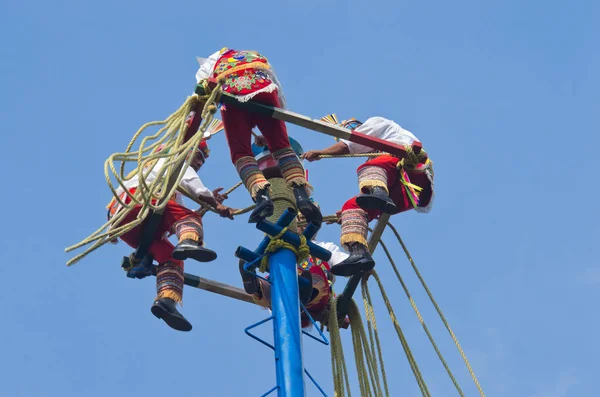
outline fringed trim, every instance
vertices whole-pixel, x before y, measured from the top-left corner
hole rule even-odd
[[[279,88],[278,84],[272,83],[267,86],[261,89],[245,95],[240,96],[236,95],[236,99],[241,102],[247,102],[249,101],[257,95],[261,93],[271,93],[277,91]]]
[[[386,192],[390,193],[389,192],[387,186],[387,176],[386,172],[383,168],[375,166],[365,166],[360,169],[357,174],[358,177],[359,187],[362,191],[363,188],[372,188],[376,186],[385,188]]]
[[[357,233],[349,233],[347,234],[342,234],[340,238],[340,243],[346,247],[347,249],[349,244],[354,243],[359,243],[365,246],[369,246],[368,245],[367,239],[361,234]]]
[[[178,304],[182,305],[182,296],[177,291],[173,290],[162,290],[162,291],[158,293],[157,298],[158,299],[166,298],[174,300]]]
[[[187,239],[193,240],[197,242],[202,242],[204,237],[203,232],[203,227],[201,218],[196,214],[192,215],[189,215],[181,219],[174,224],[173,228],[180,242]]]
[[[242,181],[254,200],[256,198],[256,194],[261,190],[270,186],[270,185],[260,170],[254,157],[244,156],[236,162],[235,166]]]
[[[195,232],[185,232],[187,233],[183,233],[179,236],[179,240],[181,241],[186,240],[192,240],[198,242],[200,241],[199,238],[198,234]]]

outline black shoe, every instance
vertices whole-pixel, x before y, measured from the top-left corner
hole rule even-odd
[[[337,276],[349,277],[360,272],[364,272],[369,271],[374,268],[375,262],[368,251],[367,247],[359,243],[352,243],[349,247],[350,255],[347,259],[335,265],[331,269],[331,273]]]
[[[377,186],[371,189],[371,193],[367,194],[360,194],[356,199],[357,204],[364,210],[371,210],[375,209],[380,210],[387,214],[394,214],[397,212],[397,208],[394,202],[388,195],[383,187]]]
[[[256,206],[252,212],[249,218],[249,223],[256,223],[264,219],[273,215],[274,209],[274,205],[271,199],[267,188],[258,191],[255,198]]]
[[[306,190],[305,186],[301,185],[294,185],[293,189],[296,202],[299,212],[303,214],[309,224],[310,222],[321,225],[323,217],[319,209],[310,199]]]
[[[209,262],[215,260],[217,256],[216,252],[206,248],[202,247],[199,243],[195,241],[190,239],[186,239],[177,244],[172,254],[173,258],[179,260],[193,259],[200,262]]]
[[[176,305],[174,300],[167,298],[162,298],[155,301],[151,309],[152,314],[158,318],[163,320],[172,328],[179,331],[191,331],[192,326],[184,316],[176,310]]]
[[[312,296],[313,287],[312,286],[312,276],[309,270],[304,270],[298,277],[299,291],[300,301],[306,306],[310,300]]]
[[[259,283],[256,277],[244,270],[245,262],[241,260],[239,262],[239,269],[241,277],[243,282],[244,290],[249,294],[256,294],[259,289]]]

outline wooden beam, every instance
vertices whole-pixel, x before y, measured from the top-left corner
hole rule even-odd
[[[359,144],[389,153],[399,158],[403,158],[407,155],[404,146],[400,145],[364,134],[354,130],[350,130],[342,127],[324,122],[320,120],[315,120],[303,115],[280,108],[262,104],[252,101],[240,102],[235,95],[224,92],[220,94],[220,101],[226,104],[230,104],[244,109],[290,123],[340,139],[344,139]],[[412,146],[415,153],[420,153],[422,147],[421,143],[415,141]],[[196,93],[200,95],[205,94],[203,85],[199,84],[196,88]],[[209,86],[213,89],[217,82],[209,80]]]
[[[184,284],[191,287],[196,288],[246,302],[255,304],[255,303],[251,295],[247,294],[243,289],[235,287],[222,283],[190,274],[184,272]],[[152,265],[154,275],[156,275],[157,269],[157,265]]]

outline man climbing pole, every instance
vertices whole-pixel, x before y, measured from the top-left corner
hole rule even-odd
[[[157,230],[149,248],[149,254],[158,262],[157,281],[157,296],[150,310],[158,318],[164,320],[171,328],[181,331],[190,331],[193,327],[176,308],[176,304],[182,302],[184,279],[184,260],[190,258],[202,262],[208,262],[216,259],[217,253],[203,246],[204,234],[201,215],[183,206],[180,194],[176,193],[168,202]],[[220,188],[210,191],[202,182],[197,173],[209,156],[209,150],[205,140],[194,150],[193,158],[190,165],[185,171],[179,185],[202,201],[213,207],[223,217],[233,219],[233,209],[221,204],[226,196],[219,194]],[[130,246],[137,249],[147,221],[119,237]],[[155,180],[166,159],[160,158],[145,177],[145,183],[149,184]],[[135,220],[142,206],[137,204],[119,224],[126,224]],[[139,179],[137,175],[125,182],[125,186],[132,195],[139,186]],[[121,205],[114,198],[109,205],[109,219],[114,216],[121,210]],[[121,186],[116,192],[126,205],[132,201]],[[175,247],[171,244],[166,235],[168,233],[175,233],[179,241]]]
[[[411,150],[411,143],[418,141],[417,137],[394,122],[382,117],[371,117],[364,124],[354,119],[343,121],[340,126],[347,128],[400,145],[404,145],[407,151],[407,157],[402,160],[387,153],[371,159],[358,167],[357,171],[360,194],[348,200],[343,206],[340,213],[341,229],[341,244],[351,253],[348,258],[332,267],[331,273],[341,276],[350,276],[360,272],[372,270],[375,263],[368,250],[367,237],[368,223],[383,213],[394,214],[414,209],[420,212],[428,212],[431,208],[433,196],[433,179],[434,175],[432,163],[422,150],[418,155]],[[376,151],[371,148],[345,140],[341,140],[335,144],[325,149],[308,151],[301,157],[309,161],[319,160],[321,155],[363,154]]]
[[[285,123],[281,121],[236,107],[221,104],[221,114],[226,137],[230,150],[231,158],[242,181],[256,203],[256,207],[249,217],[249,222],[254,223],[273,214],[274,206],[270,196],[269,183],[258,167],[251,148],[251,140],[252,128],[257,127],[262,133],[269,149],[276,161],[287,184],[293,189],[298,209],[309,221],[318,223],[322,221],[321,211],[309,200],[310,187],[305,177],[303,167],[291,147]],[[224,80],[223,91],[237,96],[240,102],[252,101],[277,107],[285,107],[285,101],[281,86],[267,58],[254,51],[241,51],[225,48],[206,58],[198,58],[200,67],[196,75],[197,82],[210,78]]]

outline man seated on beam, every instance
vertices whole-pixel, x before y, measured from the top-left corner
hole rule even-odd
[[[373,137],[379,138],[405,147],[407,156],[402,159],[384,153],[367,161],[357,168],[359,190],[360,194],[350,199],[342,206],[340,218],[341,226],[341,244],[351,253],[348,258],[332,267],[331,273],[341,276],[350,276],[373,269],[375,263],[368,250],[367,235],[369,222],[384,213],[395,214],[413,209],[419,212],[428,212],[432,206],[434,193],[434,176],[433,165],[423,149],[418,155],[412,151],[412,144],[419,141],[417,137],[394,122],[382,117],[371,117],[364,123],[354,119],[342,121],[339,125]],[[375,149],[345,140],[341,140],[335,144],[325,149],[308,151],[301,157],[312,162],[320,159],[321,155],[334,155],[375,153]],[[328,115],[321,120],[338,124],[335,115]]]
[[[258,127],[264,137],[269,150],[276,161],[286,182],[293,190],[298,209],[310,222],[322,223],[322,216],[319,210],[309,199],[311,188],[306,179],[302,165],[291,147],[285,122],[260,114],[250,112],[242,107],[222,104],[221,115],[232,161],[240,177],[256,205],[249,218],[251,224],[273,215],[274,206],[270,196],[270,184],[258,166],[251,149],[251,135],[253,127]],[[209,78],[224,80],[223,91],[236,96],[240,103],[251,101],[275,107],[285,107],[285,101],[281,86],[272,67],[266,57],[254,51],[223,48],[207,58],[198,58],[200,65],[196,78],[198,83]]]
[[[208,262],[216,259],[217,253],[203,246],[204,235],[201,215],[183,206],[183,201],[180,194],[176,193],[168,202],[159,225],[149,248],[149,253],[159,263],[156,277],[157,287],[157,295],[150,311],[158,318],[164,320],[171,328],[181,331],[190,331],[193,327],[176,308],[177,303],[181,304],[184,281],[184,260],[190,258],[202,262]],[[200,200],[215,208],[220,216],[232,219],[234,210],[222,204],[226,196],[219,194],[220,188],[210,191],[196,174],[209,156],[209,149],[204,139],[194,151],[193,158],[190,165],[185,171],[180,183],[181,187],[193,194]],[[130,246],[136,249],[140,244],[146,222],[119,237]],[[145,183],[150,184],[157,178],[157,174],[167,159],[160,158],[145,177]],[[119,224],[124,225],[135,220],[142,206],[137,204]],[[124,184],[133,195],[140,183],[137,174]],[[109,205],[109,219],[117,214],[123,208],[114,198]],[[122,200],[128,205],[132,200],[120,186],[117,192]],[[176,247],[171,244],[167,235],[175,233],[179,241]]]

